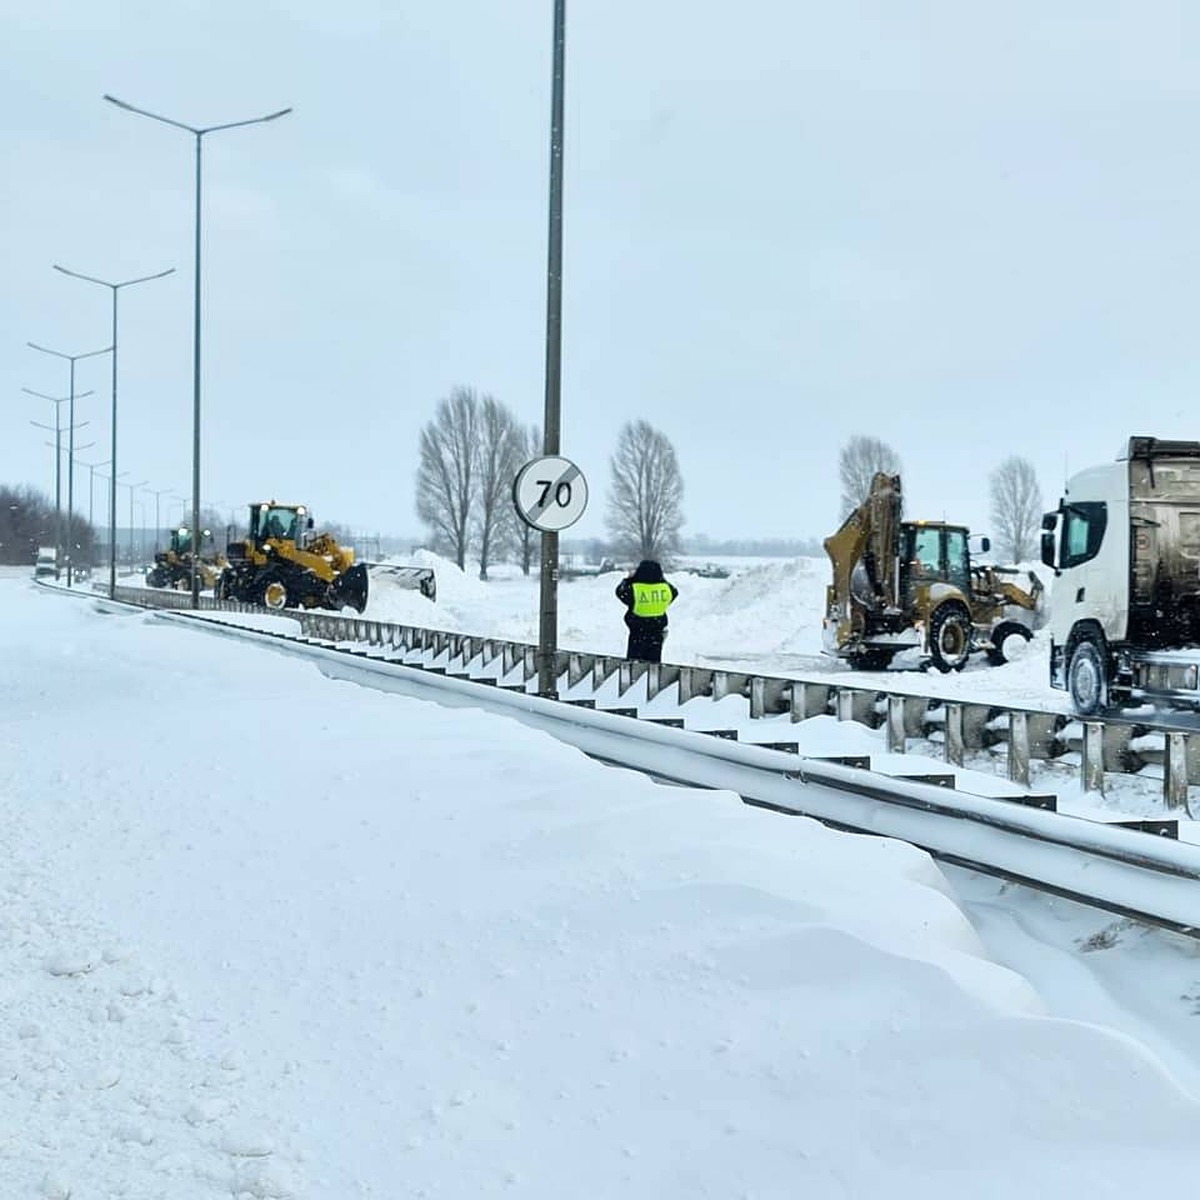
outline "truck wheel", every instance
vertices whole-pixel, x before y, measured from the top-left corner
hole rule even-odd
[[[1032,638],[1032,632],[1027,626],[1015,621],[1003,621],[992,631],[991,638],[994,647],[987,653],[988,660],[991,665],[997,666],[1004,665],[1009,660],[1004,651],[1005,642],[1011,637],[1019,635],[1027,644]]]
[[[968,660],[971,647],[971,625],[967,614],[958,604],[945,604],[934,612],[930,622],[929,639],[931,657],[935,666],[944,673],[961,670]]]
[[[1108,706],[1108,673],[1105,653],[1093,638],[1085,637],[1076,645],[1067,668],[1068,688],[1077,714],[1081,716],[1092,716]]]

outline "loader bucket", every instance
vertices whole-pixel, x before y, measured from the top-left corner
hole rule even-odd
[[[372,577],[383,584],[405,589],[418,590],[423,596],[432,601],[436,601],[437,590],[435,571],[428,567],[373,562],[365,564]]]
[[[365,610],[368,598],[368,573],[365,565],[360,563],[351,566],[331,584],[331,595],[338,608],[349,606],[361,613]]]

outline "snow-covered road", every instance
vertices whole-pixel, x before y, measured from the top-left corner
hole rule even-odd
[[[998,912],[994,884],[947,878],[911,847],[745,809],[733,796],[666,787],[593,763],[542,735],[491,715],[436,707],[327,680],[303,664],[0,578],[0,1029],[0,1193],[17,1197],[463,1197],[617,1197],[1106,1196],[1191,1184],[1196,1158],[1194,1011],[1200,967],[1191,946],[1150,933],[1107,982],[1071,945],[1088,932],[1111,937],[1111,921],[1038,899],[1018,926],[997,917],[979,935],[959,905],[957,887],[974,912]],[[1058,922],[1055,946],[1032,930],[1035,912]],[[1136,985],[1153,998],[1139,1007],[1120,996]],[[1162,1044],[1148,1051],[1137,1032],[1153,1031]]]

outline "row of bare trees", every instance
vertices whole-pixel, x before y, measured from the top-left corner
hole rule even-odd
[[[16,487],[0,484],[0,565],[25,565],[34,563],[39,546],[55,546],[60,533],[66,544],[63,549],[68,551],[73,540],[75,562],[91,562],[94,553],[95,530],[77,514],[69,524],[65,513],[59,518],[52,500],[40,491],[28,486]]]
[[[422,428],[416,486],[417,514],[430,530],[434,544],[464,569],[469,555],[478,555],[480,578],[487,579],[489,567],[502,558],[514,558],[528,575],[538,547],[537,534],[516,516],[512,500],[512,484],[522,465],[542,452],[539,427],[522,425],[510,409],[490,395],[460,386],[438,402],[433,419]],[[611,460],[606,525],[616,553],[624,557],[668,560],[678,550],[682,525],[683,482],[675,450],[668,438],[643,419],[623,425]]]
[[[417,513],[433,534],[434,543],[463,568],[473,548],[478,552],[481,579],[487,579],[489,567],[499,558],[514,551],[525,573],[529,572],[534,550],[533,534],[516,516],[511,501],[512,482],[521,465],[535,454],[542,444],[538,427],[521,425],[511,410],[490,394],[481,394],[469,387],[458,387],[438,403],[433,419],[421,429],[417,480]]]
[[[1013,562],[1024,562],[1035,556],[1042,512],[1042,496],[1033,465],[1028,459],[1013,454],[1002,462],[989,474],[989,495],[992,538],[999,556]],[[841,510],[843,518],[860,504],[868,493],[875,473],[900,474],[901,460],[893,448],[876,437],[858,435],[850,439],[842,448],[839,458],[839,476],[841,487]]]

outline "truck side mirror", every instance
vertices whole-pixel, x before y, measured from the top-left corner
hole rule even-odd
[[[991,546],[990,539],[986,536],[982,536],[980,540],[981,552],[985,554],[990,552]]]
[[[312,530],[314,527],[314,520],[310,515],[307,520],[306,527],[308,530]]]
[[[1040,556],[1043,564],[1057,571],[1057,554],[1056,535],[1058,523],[1058,513],[1044,513],[1041,524],[1042,528],[1040,550]]]

